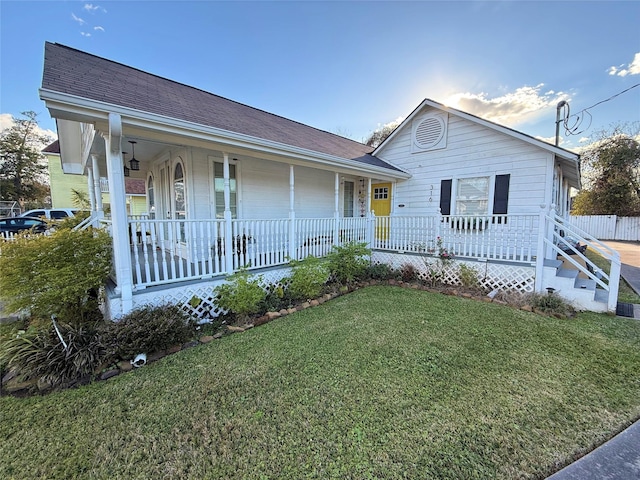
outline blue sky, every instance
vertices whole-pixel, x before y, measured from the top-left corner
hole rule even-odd
[[[586,1],[548,2],[495,1],[451,2],[301,2],[123,1],[0,1],[0,111],[3,121],[26,110],[38,111],[41,128],[56,128],[38,95],[42,74],[44,41],[56,42],[175,80],[325,130],[336,132],[360,141],[380,125],[407,116],[426,97],[537,136],[552,140],[558,100],[568,100],[573,114],[629,88],[627,92],[590,110],[574,136],[564,136],[563,147],[578,147],[582,138],[618,123],[640,121],[640,73],[640,1]]]

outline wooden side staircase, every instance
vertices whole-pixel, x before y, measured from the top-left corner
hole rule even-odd
[[[542,280],[539,291],[554,291],[578,310],[587,310],[597,312],[616,312],[620,273],[620,256],[617,252],[572,224],[566,219],[558,216],[552,211],[545,218],[542,242],[544,252],[542,270]],[[600,255],[609,263],[608,273],[593,263],[585,254],[587,248]]]

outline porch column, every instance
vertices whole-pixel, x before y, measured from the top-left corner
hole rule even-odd
[[[545,246],[544,239],[547,231],[546,224],[546,205],[541,203],[540,208],[538,224],[538,237],[536,257],[536,267],[534,290],[536,292],[541,292],[543,288],[543,272],[545,253]]]
[[[90,205],[91,215],[95,214],[96,210],[96,202],[94,184],[94,180],[93,169],[91,166],[87,168],[87,186],[89,198]]]
[[[98,159],[97,155],[92,154],[91,157],[92,162],[93,180],[93,190],[95,198],[95,211],[97,212],[99,220],[100,218],[101,220],[104,216],[100,179],[100,173],[98,163]]]
[[[295,215],[295,187],[294,166],[289,164],[289,226],[289,230],[288,234],[289,238],[289,258],[297,260],[296,253],[295,238],[296,234]]]
[[[549,218],[551,218],[551,221],[547,222],[547,228],[545,232],[546,238],[551,243],[546,243],[545,250],[545,258],[556,259],[553,257],[557,256],[554,252],[553,246],[554,236],[554,231],[555,227],[553,222],[555,221],[556,217],[556,205],[552,204],[549,211]]]
[[[339,197],[340,179],[339,174],[337,171],[335,174],[334,201],[334,220],[333,245],[339,245],[339,221],[340,217],[339,206]]]
[[[112,224],[113,256],[117,285],[116,290],[121,296],[121,309],[118,313],[123,315],[131,311],[133,307],[132,296],[133,285],[131,255],[129,236],[129,230],[126,207],[123,165],[121,153],[122,129],[122,122],[119,114],[109,113],[109,132],[105,137],[107,172],[110,188],[110,197]]]
[[[223,167],[224,189],[224,205],[225,235],[224,241],[225,255],[225,264],[226,270],[229,275],[233,273],[233,248],[232,217],[232,213],[230,209],[230,204],[231,200],[230,193],[230,180],[229,157],[228,153],[223,153]]]
[[[369,177],[367,183],[366,205],[367,219],[367,247],[371,249],[374,247],[375,235],[375,215],[371,208],[371,201],[372,179],[373,178]]]

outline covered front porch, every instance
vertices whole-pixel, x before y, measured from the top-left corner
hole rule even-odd
[[[202,309],[200,298],[205,298],[210,310],[216,310],[212,289],[229,275],[242,269],[268,277],[267,282],[276,283],[287,274],[289,260],[301,260],[309,256],[323,257],[334,247],[351,242],[363,242],[373,250],[373,263],[386,263],[397,269],[411,264],[420,277],[427,278],[430,269],[442,259],[454,259],[440,270],[447,284],[458,284],[460,264],[475,269],[484,288],[524,293],[554,289],[578,308],[582,305],[607,311],[615,307],[619,277],[619,259],[615,252],[604,249],[602,244],[576,229],[547,208],[542,208],[539,215],[500,215],[468,217],[438,215],[429,217],[377,217],[371,212],[365,217],[343,218],[244,220],[154,220],[145,216],[128,218],[130,274],[123,283],[131,282],[132,306],[159,300],[179,301],[187,308]],[[611,262],[611,268],[608,274],[594,266],[581,251],[565,240],[570,236],[579,239],[580,243],[600,252]],[[557,258],[576,273],[575,286],[566,283],[574,278],[551,268]],[[589,300],[575,300],[571,291],[579,296],[596,297]],[[197,305],[185,306],[198,297]],[[109,219],[101,223],[112,229]],[[120,290],[118,304],[121,309],[122,295]],[[119,279],[113,278],[117,289]]]

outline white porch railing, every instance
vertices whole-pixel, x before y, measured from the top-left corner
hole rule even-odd
[[[231,220],[231,240],[225,240],[225,221],[217,219],[199,220],[152,220],[144,216],[131,216],[129,220],[129,241],[132,248],[133,284],[137,289],[184,280],[205,278],[229,273],[245,268],[250,270],[286,264],[292,259],[302,259],[308,256],[325,256],[333,246],[353,241],[367,241],[367,218],[327,218],[315,219]]]
[[[539,215],[449,216],[439,216],[425,217],[376,217],[375,232],[372,248],[400,252],[423,252],[437,254],[440,247],[455,256],[531,263],[535,261],[536,253]]]
[[[608,310],[615,312],[617,304],[621,266],[620,256],[618,252],[595,238],[591,237],[588,233],[555,214],[553,209],[549,215],[545,215],[547,233],[543,238],[544,247],[547,251],[545,257],[554,258],[559,255],[590,279],[594,281],[597,286],[608,292]],[[575,248],[573,244],[567,241],[569,237],[593,250],[604,258],[610,265],[608,274],[590,261],[583,252]],[[578,260],[582,260],[583,264]]]

